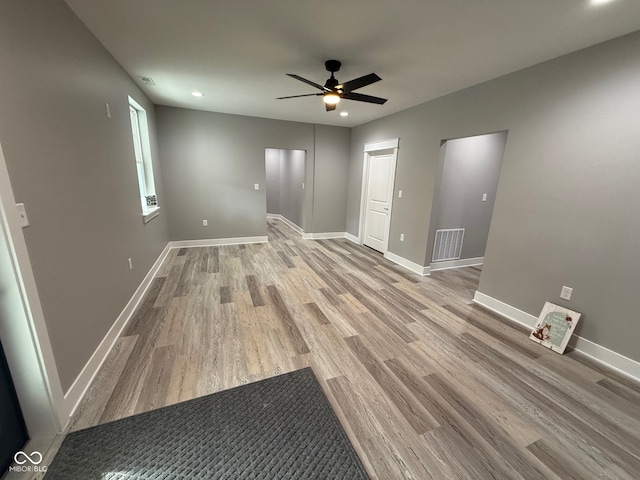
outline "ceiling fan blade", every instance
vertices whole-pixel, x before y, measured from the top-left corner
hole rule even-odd
[[[372,73],[367,75],[357,78],[342,84],[336,87],[340,89],[345,93],[353,92],[352,91],[374,83],[379,81],[382,79],[374,73]]]
[[[327,113],[328,111],[332,111],[336,109],[336,104],[325,104],[326,109]]]
[[[290,96],[280,97],[275,98],[277,99],[284,99],[295,98],[313,96],[323,96],[323,93],[314,93],[312,94],[307,94]]]
[[[286,74],[289,76],[300,81],[312,86],[320,90],[325,91],[330,91],[330,90],[316,83],[299,76],[295,74]]]
[[[383,104],[388,100],[383,98],[355,93],[345,93],[341,95],[341,98],[345,99],[358,101],[370,103],[380,104],[381,105]]]

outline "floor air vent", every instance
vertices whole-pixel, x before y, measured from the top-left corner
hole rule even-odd
[[[464,233],[464,227],[459,229],[442,229],[436,230],[434,249],[432,258],[432,262],[434,262],[460,259]]]

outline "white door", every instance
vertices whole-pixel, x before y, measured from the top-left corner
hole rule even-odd
[[[381,155],[370,155],[369,160],[369,165],[367,179],[367,188],[363,243],[368,246],[385,254],[387,248],[390,222],[390,211],[393,189],[394,170],[393,172],[394,158],[393,154],[385,154]]]

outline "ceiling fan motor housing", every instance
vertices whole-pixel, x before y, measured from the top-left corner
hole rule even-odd
[[[329,60],[325,61],[325,66],[326,70],[332,73],[338,72],[340,70],[341,66],[341,62],[337,60]]]

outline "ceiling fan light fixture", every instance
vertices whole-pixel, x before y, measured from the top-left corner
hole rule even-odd
[[[323,95],[323,102],[326,104],[331,105],[335,105],[339,103],[340,101],[340,96],[336,93],[327,93]]]

